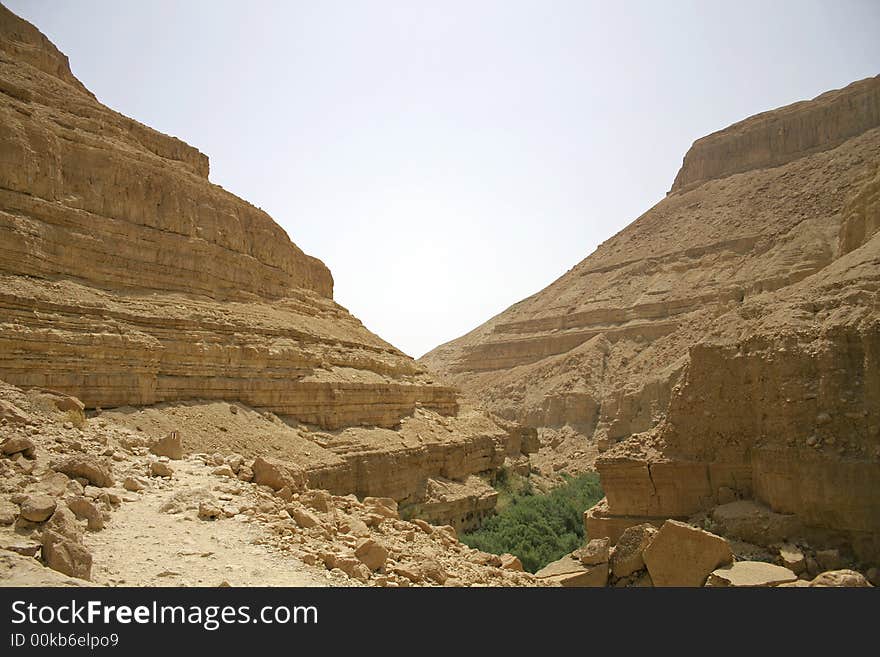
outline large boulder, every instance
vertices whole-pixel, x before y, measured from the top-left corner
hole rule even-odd
[[[55,498],[49,495],[43,494],[31,494],[26,496],[20,505],[20,516],[26,520],[33,522],[42,522],[48,520],[55,512],[57,503]]]
[[[373,572],[383,567],[388,556],[388,550],[382,545],[371,538],[364,538],[358,542],[354,553],[357,558]]]
[[[114,483],[110,466],[94,456],[86,455],[74,455],[52,465],[53,469],[72,478],[82,477],[86,479],[96,487],[112,487]]]
[[[96,586],[87,581],[68,577],[56,571],[46,567],[32,557],[26,556],[4,549],[0,549],[0,587],[23,587]]]
[[[589,567],[585,565],[568,554],[560,559],[549,564],[535,573],[536,578],[545,582],[558,584],[564,587],[603,587],[607,585],[609,573],[608,563],[604,563]]]
[[[19,453],[23,454],[27,458],[31,459],[35,457],[35,446],[32,440],[24,436],[14,436],[4,441],[0,446],[0,453],[7,456],[12,456]]]
[[[667,520],[644,552],[643,556],[654,585],[660,587],[702,587],[710,573],[721,565],[729,563],[733,560],[733,554],[729,544],[721,537],[679,521]]]
[[[5,420],[11,424],[23,425],[30,421],[28,417],[22,410],[12,403],[6,400],[0,399],[0,420]]]
[[[612,575],[616,578],[626,577],[644,568],[645,564],[643,554],[658,532],[654,525],[644,523],[627,528],[620,537],[610,555],[610,564]]]
[[[92,555],[82,544],[82,530],[76,520],[75,514],[63,504],[58,504],[55,512],[45,526],[42,535],[42,557],[47,566],[66,575],[86,580],[90,579],[92,564]]]
[[[706,582],[706,586],[719,587],[729,586],[738,587],[769,587],[796,581],[798,576],[789,569],[769,563],[754,561],[740,561],[713,571]]]
[[[304,472],[291,464],[279,460],[262,457],[257,457],[251,467],[253,474],[253,481],[258,484],[267,486],[276,491],[288,487],[293,491],[303,491],[306,486],[306,480]]]
[[[52,530],[44,530],[42,538],[42,555],[46,565],[55,570],[69,576],[87,580],[91,578],[92,555],[84,546]]]

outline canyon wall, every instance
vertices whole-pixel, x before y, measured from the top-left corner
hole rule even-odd
[[[875,494],[880,488],[880,423],[877,379],[880,317],[880,79],[870,78],[809,101],[758,115],[694,143],[670,194],[549,287],[518,303],[470,333],[427,354],[421,361],[499,414],[535,427],[545,438],[539,455],[560,467],[598,468],[608,498],[587,516],[588,531],[615,535],[634,522],[688,516],[734,498],[754,498],[781,512],[796,514],[811,528],[837,534],[863,555],[880,556],[880,513]],[[566,441],[553,438],[561,426],[570,430]]]
[[[343,494],[386,495],[402,501],[428,503],[428,479],[441,476],[457,483],[500,466],[517,436],[476,410],[462,420],[457,389],[437,383],[424,367],[372,333],[333,299],[333,278],[324,263],[300,250],[266,213],[209,181],[209,158],[181,140],[157,132],[100,104],[72,73],[67,58],[34,27],[0,6],[0,379],[21,388],[46,388],[79,397],[88,409],[127,408],[122,417],[142,415],[143,408],[199,400],[235,400],[299,429],[279,434],[304,446],[288,458],[308,472],[313,484]],[[156,438],[184,423],[192,433],[220,430],[186,422],[184,414],[156,427]],[[401,426],[423,411],[423,443],[401,435]],[[325,450],[314,434],[337,432],[344,437]],[[240,450],[252,428],[240,426],[229,449]],[[260,455],[276,455],[285,443],[262,444]]]

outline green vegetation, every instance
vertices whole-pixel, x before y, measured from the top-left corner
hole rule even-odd
[[[461,535],[461,541],[473,548],[496,554],[508,552],[518,557],[529,572],[535,572],[547,564],[580,547],[585,540],[582,513],[603,497],[598,474],[589,473],[575,477],[566,477],[566,483],[545,495],[534,495],[528,480],[505,471],[496,480],[495,485],[499,492],[499,513],[485,521],[479,530]]]

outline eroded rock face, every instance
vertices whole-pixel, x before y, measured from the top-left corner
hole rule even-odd
[[[356,424],[393,426],[418,403],[453,414],[457,407],[455,390],[431,383],[419,365],[368,331],[332,298],[332,277],[322,262],[303,253],[267,214],[208,181],[208,158],[180,140],[158,133],[99,104],[70,73],[66,58],[35,28],[2,7],[0,17],[0,107],[0,279],[0,378],[19,386],[40,386],[75,395],[89,407],[140,405],[187,398],[236,399],[332,429]]]
[[[484,513],[490,501],[482,490],[448,504],[424,494],[429,477],[461,482],[536,449],[536,431],[492,420],[483,412],[461,406],[457,389],[437,382],[423,367],[375,335],[332,299],[333,277],[322,262],[302,252],[266,213],[209,181],[208,157],[179,139],[164,135],[105,107],[72,75],[66,57],[35,28],[0,6],[0,266],[0,380],[33,391],[78,426],[93,408],[136,407],[147,415],[159,415],[163,403],[224,403],[231,423],[237,419],[243,432],[269,416],[279,433],[297,433],[298,454],[305,483],[340,494],[379,495],[433,507],[433,519],[444,522]],[[155,455],[180,460],[193,433],[205,427],[173,424],[148,435]],[[96,471],[64,466],[63,471],[101,487],[113,483]],[[267,475],[243,466],[231,470],[242,482]],[[10,423],[20,423],[22,415],[4,401],[0,413]],[[157,476],[171,477],[170,467],[157,461],[148,471]],[[251,458],[277,451],[263,446]],[[411,434],[400,429],[409,419],[415,428]],[[340,432],[328,438],[313,436],[319,431]]]
[[[752,499],[812,530],[836,531],[866,561],[880,558],[880,453],[880,315],[878,301],[880,249],[880,163],[880,77],[866,79],[816,99],[759,115],[698,141],[690,151],[671,194],[547,288],[512,307],[470,333],[430,352],[422,361],[503,416],[537,427],[540,434],[563,425],[577,432],[579,440],[545,443],[536,458],[565,468],[597,466],[608,499],[586,519],[591,536],[619,537],[628,525],[684,518],[723,503]]]

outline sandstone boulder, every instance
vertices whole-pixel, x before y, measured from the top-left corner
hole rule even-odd
[[[779,556],[781,561],[781,565],[789,569],[796,574],[800,575],[806,568],[806,561],[803,552],[795,545],[786,543],[781,546],[779,550]]]
[[[47,587],[70,586],[94,586],[90,582],[80,579],[69,577],[43,565],[33,557],[25,556],[6,550],[0,549],[0,587]]]
[[[645,567],[643,553],[651,543],[658,531],[652,524],[643,523],[626,529],[621,536],[610,555],[610,564],[612,575],[616,578],[626,577]]]
[[[126,477],[123,483],[123,487],[127,490],[133,492],[138,492],[146,488],[146,483],[142,480],[136,477],[128,476],[130,477]]]
[[[7,423],[21,425],[27,424],[29,419],[25,413],[13,403],[6,400],[0,399],[0,421],[6,420]]]
[[[366,507],[368,512],[394,519],[398,519],[398,504],[394,499],[386,497],[365,497],[363,502]]]
[[[516,571],[520,572],[524,572],[524,568],[519,558],[514,555],[507,553],[500,555],[500,567],[504,569]]]
[[[383,567],[388,556],[388,550],[381,544],[370,538],[364,538],[358,542],[355,552],[355,556],[372,571],[376,571]]]
[[[713,571],[706,582],[706,586],[715,587],[731,586],[736,587],[769,587],[796,581],[798,577],[789,569],[769,563],[752,561],[740,561]]]
[[[733,554],[729,545],[723,538],[679,521],[666,520],[644,553],[644,560],[654,585],[660,587],[694,587],[703,586],[707,578],[718,566],[732,562]]]
[[[224,464],[212,470],[212,474],[216,476],[233,478],[237,477],[231,466]]]
[[[85,455],[75,455],[65,459],[58,463],[53,465],[53,469],[72,478],[80,477],[86,479],[96,487],[112,487],[114,483],[110,466],[93,456]]]
[[[87,526],[90,531],[98,531],[104,528],[104,521],[102,513],[94,502],[84,496],[71,496],[65,500],[68,508],[75,514],[77,518],[85,518],[87,521]]]
[[[43,522],[50,518],[56,509],[56,499],[51,496],[43,494],[27,495],[20,505],[20,514],[22,518],[32,522]]]
[[[91,579],[92,555],[84,546],[52,530],[44,530],[42,540],[42,555],[44,560],[49,567],[66,575],[86,580]]]
[[[12,456],[19,453],[23,454],[27,458],[31,459],[35,457],[35,445],[31,439],[23,436],[13,436],[0,444],[0,453],[7,456]]]
[[[332,511],[333,507],[332,498],[330,494],[324,490],[308,490],[301,495],[300,501],[305,505],[319,512],[326,513]]]
[[[567,555],[549,564],[535,573],[535,577],[547,583],[568,587],[580,588],[585,587],[603,587],[607,585],[609,573],[609,565],[605,563],[589,567],[584,565],[578,560]]]
[[[292,505],[287,508],[288,513],[300,527],[306,529],[317,526],[321,524],[319,518],[312,513],[301,507]]]
[[[273,459],[262,457],[257,457],[251,467],[254,482],[261,485],[265,485],[276,491],[288,487],[293,491],[302,491],[306,485],[305,475],[302,470],[290,464]]]
[[[69,488],[73,480],[69,479],[66,475],[60,472],[50,472],[32,487],[33,491],[43,493],[57,497],[62,496]]]
[[[154,461],[150,463],[149,470],[150,475],[154,477],[160,477],[169,478],[173,476],[174,470],[167,464],[160,461]]]
[[[153,443],[149,447],[150,452],[157,456],[163,456],[173,460],[179,460],[183,458],[184,454],[181,437],[178,431],[172,431],[164,437]]]
[[[868,587],[872,586],[862,574],[852,570],[846,569],[841,569],[822,573],[814,578],[809,584],[810,587]]]
[[[575,551],[572,555],[576,559],[580,560],[583,565],[590,566],[608,562],[610,557],[610,540],[606,537],[591,540],[584,546]]]

